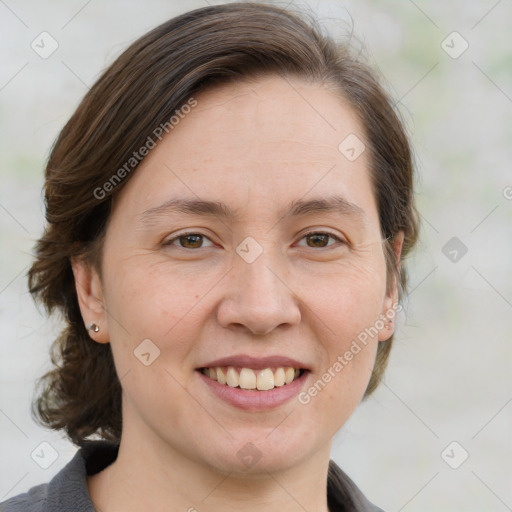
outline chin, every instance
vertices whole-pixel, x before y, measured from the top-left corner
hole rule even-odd
[[[221,460],[217,459],[215,466],[218,471],[225,473],[229,473],[241,475],[268,476],[269,473],[282,472],[294,467],[299,463],[298,457],[290,457],[290,454],[286,452],[279,453],[265,454],[256,448],[256,451],[248,442],[234,457],[224,458]]]
[[[248,435],[230,439],[229,446],[220,452],[210,454],[210,464],[222,472],[259,475],[268,475],[268,473],[285,471],[301,463],[301,460],[307,457],[307,453],[313,451],[313,447],[307,446],[302,438],[306,436],[299,435],[294,439],[284,433],[279,434],[278,430],[271,431],[265,430],[265,433],[252,436]],[[310,442],[312,436],[307,436]]]

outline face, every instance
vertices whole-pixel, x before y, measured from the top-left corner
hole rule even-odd
[[[93,320],[102,326],[100,334],[91,333],[98,342],[110,342],[123,391],[123,435],[166,449],[186,459],[218,471],[247,471],[247,454],[259,459],[252,471],[272,471],[293,467],[329,450],[330,439],[354,411],[368,385],[378,344],[393,334],[378,321],[396,299],[386,293],[386,268],[376,203],[371,186],[367,151],[354,160],[346,157],[337,146],[352,133],[364,142],[364,130],[348,103],[331,89],[296,80],[273,77],[220,87],[196,96],[197,104],[146,157],[124,189],[116,197],[105,237],[101,279],[93,272],[91,289],[103,306]],[[360,334],[377,325],[364,342],[357,353],[353,343]],[[227,385],[215,380],[219,370],[229,379]],[[83,318],[91,313],[81,298]]]

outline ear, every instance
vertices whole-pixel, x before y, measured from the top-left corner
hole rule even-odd
[[[73,259],[71,263],[74,276],[76,292],[82,317],[91,338],[98,343],[107,343],[110,341],[108,329],[107,315],[100,277],[95,269],[89,264],[82,259]],[[87,328],[92,324],[96,324],[99,328],[98,332]]]
[[[383,308],[381,312],[381,316],[384,320],[384,327],[379,332],[378,341],[386,341],[394,334],[395,328],[396,305],[398,304],[398,290],[399,284],[393,275],[393,286],[388,292],[383,303]],[[395,264],[399,272],[401,268],[401,256],[404,239],[404,232],[400,231],[393,239],[393,251],[395,258]]]

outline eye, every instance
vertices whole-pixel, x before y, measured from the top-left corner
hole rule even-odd
[[[183,233],[175,237],[168,240],[163,243],[164,246],[176,246],[187,249],[197,249],[205,247],[204,242],[206,240],[211,244],[208,246],[213,246],[213,244],[209,238],[202,234],[198,233],[194,233]]]
[[[303,236],[301,240],[306,240],[306,246],[313,248],[322,248],[330,246],[335,245],[335,243],[329,243],[329,239],[333,240],[342,244],[346,243],[338,237],[330,233],[324,232],[312,232]],[[305,246],[299,242],[298,246],[299,245]]]

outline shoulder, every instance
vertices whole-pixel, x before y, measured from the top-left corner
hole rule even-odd
[[[44,511],[44,504],[46,503],[48,484],[43,484],[31,488],[28,492],[16,496],[0,504],[0,512],[40,512]]]
[[[48,483],[33,487],[25,493],[15,496],[0,504],[0,512],[68,512],[72,510],[76,512],[95,512],[89,494],[87,484],[87,476],[101,470],[115,460],[117,453],[117,445],[102,441],[86,442],[77,452],[71,461]]]
[[[384,512],[381,508],[377,507],[368,500],[357,486],[337,465],[333,460],[330,460],[328,471],[328,504],[330,512],[354,511],[355,512]]]

